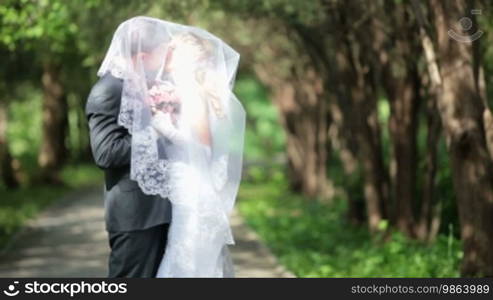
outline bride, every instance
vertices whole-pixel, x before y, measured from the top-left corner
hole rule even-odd
[[[217,37],[202,29],[146,17],[137,17],[124,22],[118,29],[114,39],[119,39],[115,53],[115,66],[124,80],[119,122],[132,133],[132,146],[130,178],[137,181],[144,193],[158,195],[169,199],[172,205],[172,221],[168,232],[166,249],[156,277],[234,277],[234,272],[228,246],[235,244],[229,222],[229,216],[234,205],[241,177],[245,115],[243,107],[232,92],[233,83],[240,55]],[[148,71],[140,58],[126,55],[131,47],[142,47],[142,43],[148,43],[145,37],[160,35],[160,40],[165,40],[152,55],[161,67],[154,71]]]
[[[174,187],[170,198],[173,205],[173,219],[168,236],[168,242],[165,254],[158,270],[157,277],[180,277],[193,275],[195,277],[213,277],[233,276],[232,264],[226,243],[233,244],[233,239],[229,226],[227,213],[219,194],[215,191],[214,187],[220,188],[224,180],[219,168],[225,168],[226,160],[212,160],[211,130],[208,118],[209,110],[213,108],[217,118],[225,116],[222,105],[214,90],[203,82],[201,64],[212,55],[208,42],[191,33],[180,33],[172,38],[165,67],[175,85],[168,89],[168,94],[176,93],[179,97],[171,97],[171,103],[191,106],[182,110],[190,114],[179,118],[174,110],[162,112],[157,110],[152,120],[152,125],[157,131],[172,142],[176,148],[172,153],[182,157],[193,154],[193,161],[211,167],[212,174],[190,163],[190,159],[177,157],[168,165],[169,171],[170,185]],[[176,124],[180,120],[188,124]],[[187,131],[195,136],[186,136]],[[190,130],[184,130],[188,125]]]

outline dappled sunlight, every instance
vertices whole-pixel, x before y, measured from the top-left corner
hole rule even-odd
[[[44,212],[36,219],[28,223],[27,227],[16,235],[4,254],[2,254],[0,261],[0,277],[21,277],[25,276],[36,277],[106,276],[107,259],[109,250],[106,233],[104,229],[104,211],[100,194],[101,188],[92,188],[78,191],[67,196],[48,210]]]
[[[153,90],[151,98],[115,83],[115,91],[101,94],[101,107],[87,109],[92,88],[100,83],[98,71],[120,23],[138,15],[199,27],[217,36],[239,54],[239,65],[236,71],[237,55],[221,58],[226,65],[233,62],[235,67],[227,82],[246,114],[241,175],[236,205],[231,220],[237,245],[231,247],[239,277],[323,277],[408,277],[493,277],[493,89],[493,2],[476,0],[396,1],[325,1],[267,0],[205,1],[183,0],[126,1],[0,0],[0,56],[2,60],[0,91],[0,276],[107,276],[109,245],[105,224],[103,184],[121,185],[121,168],[138,165],[126,155],[134,153],[135,138],[111,112],[122,112],[122,95],[152,101],[151,118],[156,109],[178,109],[178,99],[163,86]],[[175,85],[181,77],[185,95],[208,101],[198,114],[211,110],[224,117],[223,107],[211,89],[217,88],[205,71],[211,64],[208,41],[198,48],[178,48],[154,34],[150,44],[159,42],[158,50],[132,44],[140,34],[129,34],[129,52],[116,48],[115,60],[108,61],[112,75],[124,76],[128,70],[120,65],[123,52],[132,66],[146,71],[139,87],[152,86],[155,79]],[[203,115],[193,124],[202,141],[217,147],[223,140],[211,138],[215,128],[228,132],[229,122],[213,127]],[[94,136],[94,124],[114,126],[98,140],[110,142],[103,147]],[[161,121],[161,134],[178,137],[170,118]],[[189,84],[189,78],[206,85],[198,93]],[[238,168],[229,165],[222,174],[227,181]],[[165,151],[151,142],[152,156]],[[193,69],[200,65],[191,78],[180,70]],[[89,122],[98,113],[104,121]],[[150,178],[147,168],[141,177]],[[241,143],[227,139],[231,146]]]

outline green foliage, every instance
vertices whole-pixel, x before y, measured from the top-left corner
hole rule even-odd
[[[66,187],[44,186],[32,186],[29,179],[38,173],[37,156],[41,140],[41,92],[39,88],[40,70],[45,60],[61,65],[61,78],[69,99],[69,134],[67,142],[71,151],[81,150],[86,145],[81,141],[86,133],[78,128],[83,122],[80,110],[90,85],[95,80],[95,72],[105,53],[116,26],[125,19],[140,14],[212,28],[214,32],[237,43],[246,70],[251,71],[261,55],[258,46],[267,44],[276,57],[272,74],[283,74],[279,70],[291,70],[293,63],[305,49],[300,52],[293,41],[293,36],[284,36],[277,24],[292,25],[314,29],[327,20],[327,7],[321,5],[321,1],[274,0],[261,1],[229,0],[218,1],[202,0],[130,1],[110,0],[2,0],[0,4],[0,54],[3,60],[0,75],[7,75],[0,83],[0,94],[8,93],[10,121],[8,131],[11,152],[26,178],[18,191],[8,192],[0,188],[0,247],[27,220],[71,188],[102,181],[101,172],[92,165],[67,165],[62,174]],[[291,194],[284,178],[286,166],[271,166],[265,163],[284,153],[286,136],[280,124],[277,111],[269,99],[267,90],[250,73],[240,74],[234,91],[247,111],[247,120],[244,161],[259,161],[264,163],[246,168],[249,182],[244,182],[240,189],[239,208],[251,226],[257,230],[286,266],[302,277],[325,276],[417,276],[458,276],[458,265],[461,255],[458,233],[459,227],[449,157],[443,138],[439,143],[435,199],[442,204],[442,226],[437,241],[432,245],[424,245],[409,240],[394,232],[385,243],[372,239],[365,228],[350,225],[346,220],[347,200],[342,197],[349,197],[360,206],[364,205],[364,183],[360,169],[348,176],[343,175],[341,163],[336,152],[328,158],[328,175],[335,187],[347,193],[330,206]],[[391,145],[388,123],[391,112],[387,99],[378,99],[378,116],[382,140],[382,153],[386,167],[390,165]],[[484,15],[479,26],[486,33],[481,39],[487,83],[493,80],[493,49],[486,46],[492,38],[493,22]],[[420,198],[425,168],[426,138],[427,128],[421,111],[418,133],[418,179],[416,200]],[[490,105],[493,93],[492,84],[487,84]],[[247,23],[245,19],[261,19],[261,23]],[[383,221],[379,226],[385,230],[390,225]],[[344,1],[326,1],[337,6]],[[324,24],[329,31],[337,29]],[[264,56],[269,63],[272,56]],[[25,79],[35,79],[26,84]]]
[[[35,1],[27,0],[7,0],[0,4],[0,41],[10,49],[14,49],[22,45],[27,48],[32,47],[37,44],[40,40],[44,41],[43,46],[49,48],[52,52],[57,53],[62,51],[70,37],[77,33],[78,28],[70,14],[70,8],[67,1],[53,0],[50,1],[46,0]]]
[[[385,166],[389,166],[390,164],[392,150],[391,139],[389,127],[391,112],[390,104],[387,98],[381,98],[377,101],[377,115],[380,126],[381,137],[382,145],[382,154]]]
[[[63,182],[67,187],[72,188],[77,188],[82,186],[95,185],[101,185],[103,182],[103,172],[98,168],[91,162],[86,162],[88,163],[66,165],[63,169],[61,173],[61,177]]]
[[[407,239],[399,233],[393,233],[388,241],[372,240],[366,228],[353,226],[347,222],[344,216],[346,211],[345,201],[337,201],[332,205],[322,204],[290,193],[285,180],[279,180],[261,184],[243,183],[240,190],[238,206],[247,223],[255,229],[284,265],[299,277],[458,277],[458,265],[462,254],[459,241],[451,235],[440,235],[434,245],[426,245]]]
[[[35,88],[30,84],[21,84],[18,88],[9,106],[9,121],[7,134],[9,141],[10,152],[15,159],[22,173],[26,175],[23,179],[24,183],[28,185],[36,176],[39,170],[37,160],[38,153],[41,145],[42,131],[42,96],[39,90]],[[68,119],[69,123],[67,143],[70,151],[70,158],[75,158],[76,155],[86,150],[88,140],[88,136],[79,136],[87,132],[79,130],[79,123],[85,123],[87,120],[79,120],[84,117],[80,111],[79,102],[73,97],[69,97],[70,107]]]
[[[245,75],[238,78],[235,88],[235,92],[238,97],[244,106],[247,114],[247,120],[245,144],[245,160],[267,160],[283,152],[284,148],[285,140],[284,132],[279,122],[277,108],[268,100],[267,92],[254,77]]]
[[[12,155],[17,161],[23,172],[31,176],[25,178],[27,184],[36,173],[38,168],[37,161],[37,155],[41,144],[42,106],[41,95],[39,91],[28,84],[24,84],[19,86],[16,99],[9,104],[9,122],[7,134],[9,141],[10,150]]]
[[[459,237],[459,225],[458,221],[456,200],[453,186],[450,161],[448,151],[442,134],[437,142],[437,154],[436,161],[437,167],[435,179],[435,187],[434,194],[432,198],[435,204],[439,205],[441,209],[441,225],[440,232],[448,234],[450,225],[454,228],[453,233],[456,237]],[[417,143],[418,155],[417,159],[418,164],[417,171],[417,199],[422,199],[425,177],[428,168],[426,158],[429,151],[427,143],[428,133],[427,117],[425,107],[421,107],[423,111],[419,115],[417,133]],[[435,120],[439,122],[440,120]]]
[[[237,13],[251,17],[281,18],[292,23],[316,24],[322,21],[324,17],[324,4],[320,1],[308,1],[286,0],[254,0],[250,1],[238,0],[229,0],[225,1],[216,1],[211,3],[213,8],[221,8],[234,13]]]

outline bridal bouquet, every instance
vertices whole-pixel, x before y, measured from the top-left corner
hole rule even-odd
[[[151,108],[152,114],[155,115],[159,112],[167,113],[171,115],[173,123],[176,124],[177,116],[180,112],[181,105],[180,104],[180,100],[173,85],[166,82],[159,82],[154,84],[148,92],[148,103]]]

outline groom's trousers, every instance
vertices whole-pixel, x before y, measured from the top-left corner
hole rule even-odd
[[[142,230],[125,231],[113,232],[108,230],[111,251],[109,259],[109,272],[108,277],[112,278],[119,277],[146,278],[155,277],[160,263],[165,252],[169,223],[165,223]]]

